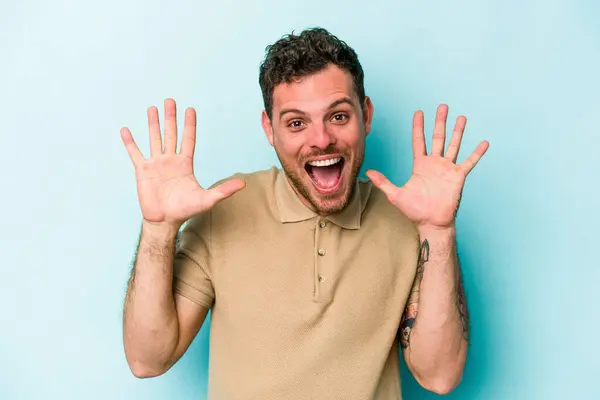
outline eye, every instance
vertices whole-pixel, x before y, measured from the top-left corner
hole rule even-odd
[[[300,120],[291,120],[287,125],[289,128],[294,129],[298,129],[302,127],[303,126],[303,122]]]
[[[347,121],[349,117],[346,113],[336,113],[332,118],[333,121],[337,123],[343,123]]]

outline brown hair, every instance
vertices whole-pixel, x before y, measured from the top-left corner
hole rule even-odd
[[[269,118],[272,118],[273,89],[280,83],[290,83],[293,79],[312,74],[318,72],[331,64],[347,71],[352,75],[354,86],[362,108],[365,96],[364,85],[364,73],[356,53],[352,48],[325,29],[317,27],[305,30],[298,35],[292,33],[284,36],[273,44],[266,47],[266,56],[260,67],[259,80],[265,109]]]

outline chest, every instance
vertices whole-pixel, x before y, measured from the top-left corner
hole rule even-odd
[[[377,324],[389,314],[400,315],[412,284],[417,260],[416,254],[396,232],[379,231],[374,234],[365,230],[346,230],[324,219],[315,219],[298,223],[281,225],[274,228],[238,231],[216,249],[218,263],[214,266],[213,281],[216,297],[215,308],[239,322],[246,319],[250,325],[266,324],[276,320],[284,324],[291,320],[301,325],[317,324],[319,319],[334,316],[341,324],[354,325],[359,321],[364,324]]]

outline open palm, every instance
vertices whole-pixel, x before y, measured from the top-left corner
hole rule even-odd
[[[413,119],[413,150],[414,158],[412,175],[403,187],[398,187],[393,184],[380,172],[372,170],[367,171],[367,175],[377,187],[385,193],[390,202],[418,226],[430,226],[438,228],[447,228],[453,225],[455,217],[459,204],[466,177],[486,151],[490,144],[486,141],[481,142],[470,156],[462,163],[457,166],[456,162],[466,122],[466,117],[458,117],[446,154],[444,155],[446,123],[448,109],[446,105],[439,105],[437,112],[433,135],[431,155],[427,155],[424,136],[424,128],[423,113],[417,110]]]
[[[135,167],[138,195],[144,220],[154,223],[181,224],[193,216],[210,209],[218,202],[233,194],[244,187],[244,182],[238,179],[233,179],[207,190],[202,188],[194,176],[193,162],[196,134],[196,114],[194,108],[188,108],[185,114],[184,129],[180,152],[176,153],[177,141],[176,106],[174,100],[166,99],[165,107],[164,149],[160,129],[157,107],[148,108],[148,117],[151,157],[145,160],[127,127],[121,130],[121,136]]]

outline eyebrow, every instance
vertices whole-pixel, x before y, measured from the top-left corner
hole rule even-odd
[[[348,104],[354,108],[354,105],[352,101],[349,97],[344,97],[333,102],[329,105],[327,109],[329,110],[341,104]],[[297,113],[302,115],[306,115],[306,112],[303,111],[298,109],[292,108],[288,108],[290,109],[284,109],[280,111],[279,116],[280,120],[286,113]]]

